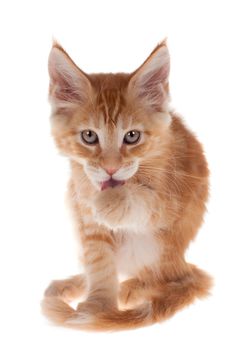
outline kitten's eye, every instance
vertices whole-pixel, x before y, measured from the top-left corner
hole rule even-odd
[[[94,131],[90,130],[85,130],[81,132],[81,137],[85,144],[86,143],[91,145],[99,143],[98,142],[98,137],[96,133]]]
[[[136,130],[131,130],[133,131],[130,131],[125,134],[123,142],[126,144],[134,144],[138,142],[140,138],[140,132]]]

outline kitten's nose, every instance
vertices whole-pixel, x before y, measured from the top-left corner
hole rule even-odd
[[[112,174],[116,173],[119,168],[104,168],[104,170],[110,175],[114,175]]]

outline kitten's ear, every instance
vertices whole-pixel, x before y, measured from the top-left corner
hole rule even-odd
[[[91,84],[88,78],[85,73],[80,70],[75,64],[69,56],[59,44],[54,43],[49,56],[48,66],[49,70],[50,80],[50,89],[49,93],[51,102],[57,107],[64,106],[68,107],[69,105],[76,104],[84,103],[87,99],[91,91]]]
[[[166,109],[169,98],[168,89],[168,81],[170,66],[170,61],[169,52],[165,41],[158,45],[147,59],[133,74],[129,82],[129,89],[130,93],[133,93],[133,96],[142,100],[147,105],[155,110],[162,110]]]

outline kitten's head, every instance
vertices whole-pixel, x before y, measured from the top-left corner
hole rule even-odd
[[[169,53],[165,42],[161,42],[143,64],[132,74],[87,74],[78,68],[61,46],[55,43],[52,48],[49,58],[50,88],[50,99],[52,106],[52,131],[57,145],[61,152],[80,164],[91,181],[98,189],[104,189],[110,186],[112,187],[123,183],[136,174],[142,162],[151,157],[155,157],[161,153],[162,141],[168,133],[171,118],[168,109],[168,99]]]

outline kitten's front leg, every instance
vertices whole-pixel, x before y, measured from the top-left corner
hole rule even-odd
[[[118,283],[115,262],[114,245],[114,241],[109,230],[93,222],[83,227],[84,233],[83,241],[84,255],[84,265],[86,271],[87,287],[87,300],[78,305],[78,309],[81,313],[94,314],[98,312],[117,307]]]
[[[138,229],[138,228],[147,224],[155,208],[154,202],[155,200],[155,194],[147,188],[143,186],[131,184],[125,185],[107,189],[98,193],[95,197],[93,203],[93,209],[96,219],[99,223],[103,224],[111,229],[130,227]]]

